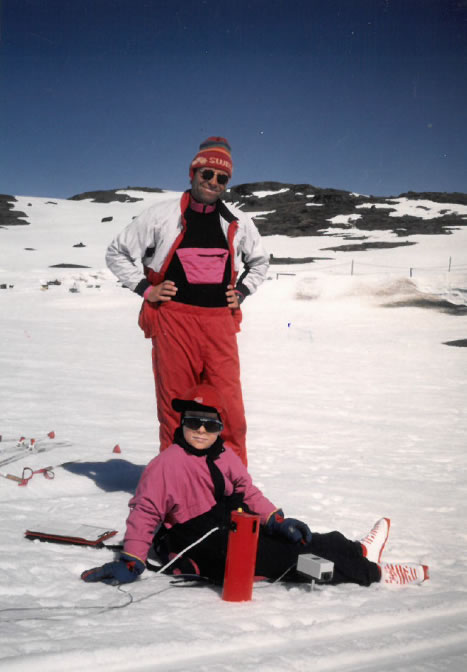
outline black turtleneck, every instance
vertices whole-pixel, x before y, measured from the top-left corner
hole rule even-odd
[[[165,274],[165,279],[173,281],[178,289],[177,294],[172,300],[181,303],[204,307],[227,307],[226,293],[231,277],[231,260],[229,254],[227,261],[222,282],[217,284],[189,284],[178,255],[174,254]],[[185,213],[187,227],[184,237],[178,248],[196,248],[206,250],[213,248],[219,248],[228,250],[228,243],[220,225],[219,210],[218,204],[214,212],[196,212],[189,206]]]

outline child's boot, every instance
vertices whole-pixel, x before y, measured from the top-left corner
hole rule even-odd
[[[419,584],[429,579],[429,570],[428,566],[414,563],[403,563],[399,564],[393,563],[382,563],[379,565],[381,572],[381,583],[396,585],[400,585]]]
[[[376,522],[372,529],[365,538],[361,539],[360,543],[362,547],[364,557],[371,561],[376,563],[380,562],[385,545],[388,538],[390,527],[390,518],[382,518]]]

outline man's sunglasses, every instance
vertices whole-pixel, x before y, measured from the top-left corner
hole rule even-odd
[[[223,423],[219,420],[208,418],[187,416],[183,416],[182,424],[191,430],[199,430],[203,425],[207,433],[220,433],[223,429]]]
[[[218,174],[214,171],[210,169],[205,169],[201,171],[201,177],[205,180],[211,180],[216,174],[216,178],[219,185],[226,185],[229,179],[229,176],[224,174]]]

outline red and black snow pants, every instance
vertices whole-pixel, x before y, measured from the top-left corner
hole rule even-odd
[[[180,423],[180,414],[173,410],[171,403],[174,398],[182,398],[190,388],[201,383],[207,383],[217,388],[225,400],[228,413],[222,418],[224,425],[222,436],[246,465],[246,424],[240,378],[240,367],[236,335],[239,326],[230,308],[207,308],[188,305],[171,301],[160,305],[156,308],[146,307],[144,323],[150,318],[153,348],[152,355],[156,392],[158,417],[160,425],[160,451],[166,449],[173,441],[174,432]]]

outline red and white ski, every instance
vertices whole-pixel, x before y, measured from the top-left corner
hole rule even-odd
[[[57,441],[55,438],[55,432],[52,431],[47,434],[38,438],[29,438],[22,436],[18,439],[9,439],[2,438],[0,445],[0,467],[22,459],[22,458],[48,451],[58,447],[63,447],[73,445],[68,441]],[[2,444],[12,443],[15,442],[13,446],[7,446],[3,449]]]

